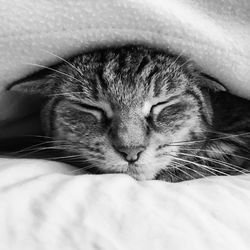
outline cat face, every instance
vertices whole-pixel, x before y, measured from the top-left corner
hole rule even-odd
[[[226,90],[212,79],[199,72],[193,64],[179,56],[174,56],[165,51],[161,51],[141,46],[125,46],[125,47],[96,50],[76,57],[69,61],[62,59],[63,64],[54,68],[50,68],[52,73],[38,80],[26,81],[14,86],[12,90],[37,94],[44,96],[46,100],[41,113],[41,121],[44,132],[54,145],[50,148],[62,150],[63,154],[59,159],[78,165],[83,172],[100,173],[126,173],[138,180],[144,180],[157,179],[174,182],[204,177],[212,175],[228,175],[249,173],[249,146],[250,142],[249,133],[250,102],[221,90]]]
[[[83,167],[89,170],[93,166],[101,172],[108,173],[126,173],[138,180],[159,179],[167,179],[172,177],[171,172],[181,165],[177,158],[187,158],[181,154],[183,147],[195,146],[197,149],[205,141],[207,128],[211,123],[212,112],[208,97],[199,84],[200,79],[190,63],[184,61],[180,58],[140,47],[134,47],[92,53],[80,56],[71,61],[69,65],[63,65],[57,70],[64,73],[51,76],[48,81],[53,88],[50,92],[51,98],[43,110],[42,118],[46,133],[53,138],[54,144],[71,154],[81,159]],[[187,141],[194,141],[194,144],[183,145]]]

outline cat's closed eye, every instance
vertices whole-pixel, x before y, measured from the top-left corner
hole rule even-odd
[[[168,108],[174,111],[172,112],[175,113],[176,113],[175,107],[177,107],[181,105],[181,102],[180,104],[178,98],[176,98],[176,100],[169,102],[170,101],[165,101],[159,102],[155,104],[151,107],[150,112],[153,116],[157,116],[167,108]]]
[[[103,109],[98,106],[96,106],[81,102],[71,102],[71,105],[75,107],[74,108],[84,113],[86,113],[92,115],[99,121],[107,117],[106,113]]]
[[[182,117],[183,118],[186,107],[185,103],[180,102],[177,98],[175,101],[170,102],[168,101],[160,102],[152,106],[150,111],[150,115],[151,123],[153,122],[155,126],[155,129],[160,129],[160,127],[167,127],[171,125],[177,120],[179,121]]]

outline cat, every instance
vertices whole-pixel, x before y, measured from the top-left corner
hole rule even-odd
[[[60,149],[64,154],[66,159],[72,159],[72,163],[80,164],[80,168],[89,172],[100,173],[125,173],[138,180],[162,180],[170,182],[176,182],[216,175],[229,175],[242,174],[248,172],[248,163],[250,139],[249,135],[250,107],[249,101],[232,95],[216,80],[202,73],[192,61],[168,51],[140,45],[128,45],[114,48],[98,49],[76,56],[68,61],[64,60],[61,64],[51,69],[51,73],[41,79],[13,86],[12,90],[44,95],[46,100],[41,112],[41,121],[44,133],[51,141],[53,148]]]

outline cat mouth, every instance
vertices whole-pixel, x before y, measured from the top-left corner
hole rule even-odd
[[[128,167],[139,167],[139,165],[138,164],[133,162],[129,162],[128,165]]]
[[[126,171],[124,172],[135,179],[139,181],[146,180],[145,174],[143,169],[142,166],[137,163],[129,163]]]

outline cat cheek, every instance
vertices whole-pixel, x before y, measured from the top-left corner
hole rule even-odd
[[[79,134],[88,135],[92,136],[94,138],[99,138],[103,135],[104,131],[103,125],[102,125],[100,121],[99,121],[94,117],[90,115],[82,116],[81,121],[79,119],[77,129]]]

